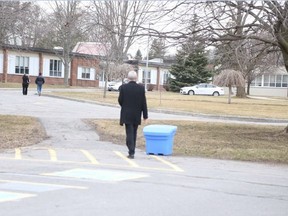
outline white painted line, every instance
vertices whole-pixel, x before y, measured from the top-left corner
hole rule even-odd
[[[57,186],[63,188],[81,189],[87,189],[87,187],[78,186],[70,185],[54,184],[45,183],[33,182],[24,181],[8,180],[0,180],[0,182],[13,183],[29,184],[33,185],[46,186]],[[43,175],[50,175],[48,174],[42,173],[44,174],[40,174]]]
[[[84,179],[90,179],[104,181],[111,181],[109,182],[118,181],[131,180],[141,178],[148,177],[149,175],[145,173],[141,173],[128,171],[110,170],[96,169],[98,170],[92,169],[94,170],[86,169],[71,169],[66,171],[50,173],[46,174],[47,175],[53,176],[66,177]]]
[[[0,191],[0,203],[3,202],[18,200],[23,198],[34,197],[36,196],[36,194],[20,193],[13,192],[7,191]]]

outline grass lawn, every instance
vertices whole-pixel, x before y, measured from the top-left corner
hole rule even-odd
[[[30,117],[16,116],[4,115],[0,115],[0,149],[9,149],[26,146],[31,145],[38,143],[43,140],[47,137],[44,129],[41,124],[36,118]]]
[[[182,111],[194,113],[198,113],[222,115],[232,115],[250,117],[269,118],[284,119],[288,119],[288,98],[275,99],[267,100],[244,98],[232,98],[232,104],[228,104],[226,96],[215,97],[209,96],[200,96],[180,95],[179,93],[165,92],[147,92],[146,96],[147,98],[148,108],[152,109],[156,109],[178,111]],[[58,91],[56,90],[48,94],[52,94],[58,96],[92,101],[97,102],[113,104],[118,105],[118,92],[107,92],[106,98],[103,98],[103,92],[99,90],[95,90],[95,92],[88,92]]]
[[[288,164],[288,134],[283,132],[283,127],[252,125],[221,123],[212,123],[185,121],[153,121],[149,120],[148,124],[162,124],[177,125],[177,131],[174,138],[173,155],[189,156],[236,160],[265,162],[282,163]],[[109,141],[118,144],[125,145],[125,128],[120,126],[118,120],[85,120],[96,129],[102,140]],[[137,148],[145,149],[145,139],[142,132],[145,125],[141,125],[138,130]]]

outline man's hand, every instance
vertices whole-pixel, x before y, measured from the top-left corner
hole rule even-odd
[[[147,125],[148,119],[143,119],[145,125],[146,123]]]

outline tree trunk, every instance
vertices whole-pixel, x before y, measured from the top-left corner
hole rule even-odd
[[[246,87],[237,87],[237,91],[236,96],[240,98],[245,98],[246,97],[245,88]]]
[[[250,95],[250,87],[251,83],[252,82],[248,81],[247,86],[247,95]]]
[[[69,67],[70,69],[69,64],[69,60],[65,59],[64,62],[65,60],[64,65],[64,84],[67,88],[69,85],[69,74],[70,70]]]
[[[229,86],[228,100],[228,104],[231,104],[231,100],[232,90],[232,86]]]
[[[284,133],[288,133],[288,125],[287,125],[284,130]]]

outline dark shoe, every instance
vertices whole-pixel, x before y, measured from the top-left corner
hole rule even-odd
[[[134,159],[134,155],[128,155],[127,158],[132,159]]]

